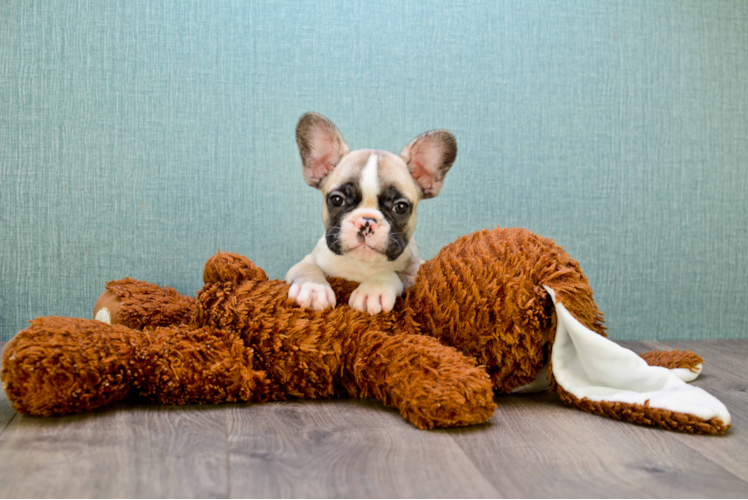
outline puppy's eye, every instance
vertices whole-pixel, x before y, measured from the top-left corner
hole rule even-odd
[[[333,194],[328,198],[329,202],[332,206],[338,207],[342,207],[345,203],[345,199],[341,196],[336,194]]]
[[[406,213],[407,212],[409,208],[409,204],[407,202],[401,201],[394,205],[392,210],[396,213],[401,215]]]

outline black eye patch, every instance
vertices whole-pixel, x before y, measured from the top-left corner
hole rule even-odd
[[[406,227],[412,213],[412,205],[395,186],[390,186],[383,189],[378,198],[378,202],[379,208],[384,217],[391,226],[388,245],[385,253],[390,261],[397,259],[402,253],[408,245],[409,239],[408,235],[405,233]]]
[[[326,229],[325,236],[328,247],[332,252],[338,255],[342,255],[342,250],[339,238],[342,219],[359,205],[362,199],[361,191],[356,183],[348,182],[329,192],[325,200],[330,218],[329,225]]]
[[[349,182],[338,187],[327,194],[326,201],[331,217],[334,217],[340,213],[345,213],[349,212],[361,202],[362,196],[359,188],[356,184]]]
[[[387,218],[389,214],[394,219],[403,218],[407,220],[411,213],[412,207],[411,203],[406,199],[398,189],[393,186],[389,186],[382,191],[378,198],[379,209]],[[389,218],[387,222],[391,222]]]

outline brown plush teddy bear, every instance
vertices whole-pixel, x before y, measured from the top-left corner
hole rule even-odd
[[[44,416],[86,411],[130,397],[140,397],[167,404],[278,400],[287,398],[372,397],[396,408],[418,428],[468,425],[488,420],[495,411],[494,392],[528,392],[554,387],[565,402],[584,410],[615,418],[690,432],[721,433],[729,427],[729,414],[721,403],[703,391],[684,383],[700,371],[701,358],[690,352],[649,353],[641,358],[606,339],[601,316],[580,266],[557,245],[524,229],[496,229],[463,236],[421,267],[415,283],[397,303],[392,313],[369,316],[344,305],[321,311],[300,308],[288,299],[288,284],[269,278],[245,257],[220,252],[206,263],[203,288],[194,299],[162,287],[129,278],[109,283],[93,314],[110,322],[54,317],[38,318],[9,342],[3,354],[2,382],[9,399],[18,412]],[[339,304],[345,304],[357,284],[331,279]]]

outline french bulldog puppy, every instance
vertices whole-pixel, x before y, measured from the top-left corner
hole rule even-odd
[[[351,151],[335,125],[325,117],[315,113],[306,113],[299,120],[296,130],[296,139],[302,161],[304,180],[323,193],[322,219],[326,230],[312,252],[288,271],[285,280],[290,284],[289,297],[303,307],[319,310],[336,306],[336,297],[325,277],[340,277],[361,283],[350,297],[350,307],[372,314],[391,311],[397,297],[408,287],[412,285],[421,262],[413,235],[415,229],[417,207],[420,201],[438,195],[447,172],[455,161],[457,148],[454,136],[446,130],[434,130],[418,136],[405,147],[398,156],[390,152],[368,149]]]

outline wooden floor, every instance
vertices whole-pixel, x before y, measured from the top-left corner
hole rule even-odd
[[[489,424],[467,428],[421,432],[404,421],[397,412],[370,400],[297,401],[267,404],[175,407],[121,404],[87,415],[56,418],[33,418],[16,414],[0,390],[0,497],[747,497],[748,490],[748,340],[685,342],[630,342],[622,344],[638,352],[668,348],[691,349],[705,357],[704,372],[695,383],[723,401],[732,414],[733,428],[724,436],[695,436],[617,422],[564,407],[555,394],[497,397],[498,409]]]

